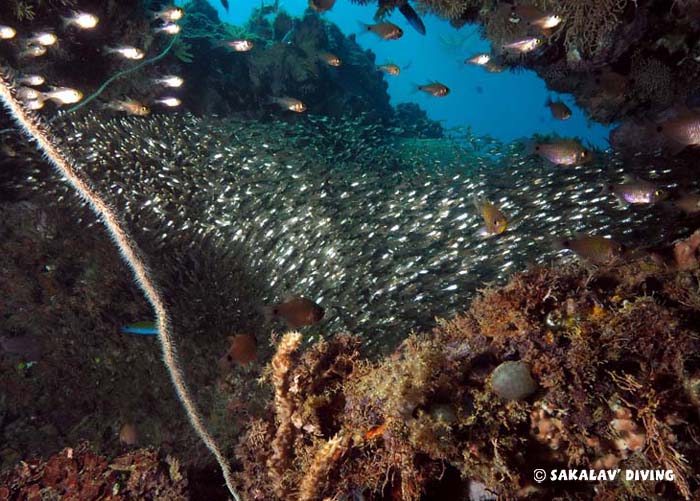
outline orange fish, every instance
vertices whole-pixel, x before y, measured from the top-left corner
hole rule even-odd
[[[136,428],[133,424],[127,423],[121,427],[119,434],[119,440],[123,445],[132,446],[138,444],[138,434]]]
[[[420,85],[416,85],[416,89],[427,93],[435,97],[442,97],[446,96],[450,93],[450,89],[446,86],[438,82],[428,83],[430,84]]]
[[[394,76],[398,76],[400,73],[400,68],[396,64],[388,63],[389,64],[379,65],[378,64],[377,69],[389,75]]]
[[[327,52],[322,51],[318,53],[319,60],[320,59],[330,66],[337,67],[341,66],[342,63],[339,57],[334,54]]]
[[[228,352],[219,361],[219,365],[224,371],[232,368],[234,364],[246,365],[251,363],[256,359],[257,351],[257,343],[255,337],[249,334],[239,334],[228,338],[230,345]]]
[[[479,232],[479,236],[486,237],[501,234],[507,229],[507,220],[503,213],[493,204],[487,200],[478,197],[474,197],[473,200],[474,207],[480,212],[484,221],[485,225]]]
[[[395,40],[401,38],[403,34],[403,32],[401,28],[394,24],[389,22],[382,22],[371,25],[360,22],[361,29],[361,33],[368,32],[372,32],[384,40]]]
[[[263,309],[265,316],[268,320],[274,317],[284,319],[290,329],[294,329],[308,325],[312,325],[320,321],[324,316],[325,312],[323,308],[311,300],[300,296],[291,296],[280,303],[267,306]]]

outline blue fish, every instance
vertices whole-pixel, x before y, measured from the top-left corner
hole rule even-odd
[[[122,327],[120,332],[141,335],[158,335],[158,330],[155,322],[151,321],[143,321],[130,324]]]

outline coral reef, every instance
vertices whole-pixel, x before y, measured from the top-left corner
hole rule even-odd
[[[312,344],[301,353],[299,333],[283,336],[267,375],[276,390],[270,409],[253,418],[236,449],[244,467],[238,478],[249,499],[344,499],[350,497],[420,499],[425,493],[450,492],[454,499],[479,486],[501,496],[542,499],[633,498],[695,499],[700,493],[697,476],[700,447],[695,439],[700,431],[698,326],[700,322],[700,232],[685,240],[616,267],[589,270],[574,266],[557,269],[537,268],[515,275],[507,285],[483,290],[465,314],[440,322],[433,332],[410,335],[390,356],[372,362],[359,357],[357,338],[342,336]],[[670,472],[664,480],[578,483],[574,491],[565,482],[533,481],[533,468],[559,469],[576,468],[662,469]],[[675,249],[682,245],[691,246],[693,259],[677,260]]]
[[[34,459],[24,462],[12,469],[0,474],[0,501],[55,499],[111,499],[116,501],[130,499],[157,499],[182,500],[189,499],[186,476],[180,468],[179,461],[173,456],[161,457],[154,449],[138,449],[111,459],[93,452],[87,444],[83,443],[74,448],[67,448],[45,460]]]

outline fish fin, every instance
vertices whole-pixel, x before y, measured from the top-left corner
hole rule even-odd
[[[411,82],[410,85],[411,89],[410,93],[413,94],[417,93],[423,85],[413,82]]]
[[[359,31],[358,36],[361,35],[365,34],[371,31],[371,25],[367,23],[365,23],[361,21],[357,21]]]
[[[271,323],[278,315],[277,309],[279,304],[272,304],[270,305],[265,305],[260,308],[260,311],[263,316],[265,325]]]
[[[399,7],[400,11],[404,16],[409,23],[416,31],[422,35],[426,35],[426,29],[424,23],[416,12],[407,1]]]

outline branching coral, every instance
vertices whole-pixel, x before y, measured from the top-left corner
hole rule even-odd
[[[608,45],[612,43],[612,35],[622,21],[622,17],[629,0],[559,0],[552,9],[564,19],[565,27],[564,41],[567,52],[577,50],[584,58],[590,58],[605,50]]]

